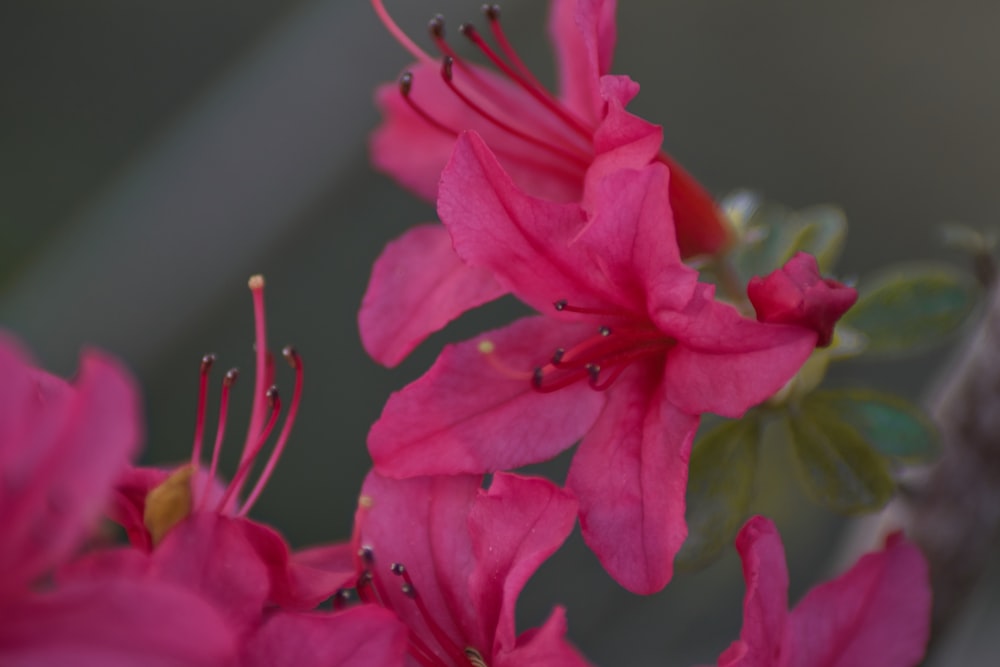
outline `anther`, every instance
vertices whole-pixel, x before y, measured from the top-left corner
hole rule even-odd
[[[551,363],[554,365],[559,365],[562,361],[566,351],[564,348],[558,348],[554,353],[551,359]]]
[[[301,360],[295,347],[291,345],[287,345],[282,350],[282,355],[293,369],[298,369],[301,363]]]
[[[470,23],[464,23],[459,26],[459,32],[464,36],[474,41],[478,34],[474,25]]]
[[[279,392],[277,386],[273,385],[266,391],[265,396],[267,400],[269,408],[274,409],[276,405],[280,405],[280,397]]]
[[[231,387],[237,380],[239,376],[239,369],[234,367],[227,371],[224,377],[223,382],[225,387]]]
[[[544,372],[542,367],[536,367],[533,372],[532,377],[532,383],[535,389],[540,389],[543,383],[544,377]]]
[[[498,4],[487,4],[482,5],[481,10],[485,17],[491,21],[499,20],[501,8]]]
[[[200,368],[200,374],[205,375],[209,373],[216,360],[216,354],[207,354],[202,357]]]
[[[599,379],[601,368],[598,364],[586,364],[585,368],[588,373],[590,377],[590,383],[595,384]]]
[[[391,563],[390,569],[393,574],[397,576],[402,576],[406,571],[405,566],[401,563]]]
[[[453,69],[454,59],[450,56],[445,56],[442,61],[441,74],[443,79],[447,82],[452,81],[453,75]]]
[[[428,22],[428,29],[432,37],[439,39],[445,38],[445,20],[442,14],[438,14]]]
[[[610,336],[611,332],[611,331],[610,327],[606,326],[601,326],[598,330],[599,334],[604,337]]]
[[[412,584],[408,583],[404,583],[401,587],[403,594],[412,599],[414,599],[418,596],[415,588]]]
[[[406,71],[400,76],[399,83],[399,88],[401,93],[404,97],[409,95],[412,88],[413,80],[413,75],[411,71]]]
[[[374,553],[373,549],[369,546],[362,546],[358,552],[358,556],[369,566],[373,565],[375,561],[374,557]]]
[[[554,302],[554,306],[557,311],[563,311],[568,304],[567,300],[563,299]]]

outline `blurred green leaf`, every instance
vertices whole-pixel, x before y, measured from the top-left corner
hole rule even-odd
[[[868,281],[857,303],[842,319],[845,324],[863,334],[867,339],[867,352],[888,355],[918,351],[938,343],[945,339],[962,325],[975,306],[979,290],[971,275],[948,265],[924,263],[899,265],[890,268]]]
[[[813,410],[821,410],[837,414],[881,454],[905,462],[922,462],[931,459],[938,452],[938,433],[932,422],[920,408],[899,397],[865,389],[851,389],[815,392],[805,399],[804,404],[807,413]]]
[[[841,513],[860,513],[877,509],[886,503],[893,494],[895,486],[890,474],[886,460],[871,447],[857,430],[844,421],[835,413],[815,404],[804,403],[799,413],[790,418],[789,425],[796,468],[808,493],[824,506]]]
[[[798,211],[795,215],[803,231],[798,237],[793,251],[804,251],[816,257],[821,273],[827,273],[831,271],[840,255],[847,233],[847,219],[842,209],[829,205],[819,205]]]
[[[676,559],[679,568],[696,569],[705,566],[731,545],[737,531],[746,517],[752,496],[759,452],[760,424],[754,416],[748,416],[742,420],[725,422],[711,428],[697,439],[692,451],[689,470],[686,517],[689,535]]]

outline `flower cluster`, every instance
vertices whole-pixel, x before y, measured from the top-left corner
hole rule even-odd
[[[371,142],[375,164],[436,204],[441,223],[418,226],[388,246],[375,265],[359,317],[362,340],[375,360],[395,366],[428,336],[468,310],[510,293],[538,313],[444,349],[425,375],[390,397],[367,442],[375,466],[361,486],[351,539],[295,552],[274,529],[247,518],[290,439],[303,391],[303,358],[290,346],[282,351],[295,376],[287,407],[274,383],[278,374],[267,344],[262,277],[250,279],[256,321],[252,413],[236,468],[225,482],[219,463],[236,369],[223,373],[215,437],[206,434],[214,355],[202,358],[191,460],[170,469],[133,466],[142,432],[139,393],[121,366],[101,353],[86,351],[73,384],[36,369],[13,340],[0,337],[0,532],[6,569],[0,589],[0,660],[3,664],[420,666],[425,667],[583,666],[589,664],[566,639],[567,613],[558,606],[540,627],[518,634],[514,610],[523,585],[579,524],[584,539],[612,578],[635,594],[658,592],[672,579],[675,558],[687,535],[685,498],[692,441],[704,413],[736,418],[783,390],[819,346],[830,345],[835,324],[856,299],[856,291],[821,275],[813,257],[801,254],[732,295],[703,280],[691,258],[722,257],[738,239],[711,198],[662,148],[662,129],[625,110],[639,86],[628,77],[610,74],[616,27],[612,0],[554,0],[550,20],[560,79],[558,94],[546,90],[523,64],[502,30],[498,6],[484,7],[495,47],[469,24],[460,29],[494,67],[468,63],[449,45],[441,18],[430,24],[439,59],[427,55],[394,24],[380,0],[371,1],[380,18],[418,61],[377,97],[386,119]],[[930,596],[924,559],[900,534],[787,611],[787,574],[781,543],[772,522],[755,516],[736,539],[747,582],[743,632],[718,661],[719,666],[916,665],[927,641]],[[564,485],[510,471],[578,445]],[[101,513],[124,528],[129,543],[115,547],[99,537]]]

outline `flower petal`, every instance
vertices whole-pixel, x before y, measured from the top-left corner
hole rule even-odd
[[[693,414],[709,412],[729,417],[739,417],[749,408],[769,398],[793,377],[815,348],[816,332],[795,326],[763,324],[740,316],[733,307],[713,300],[713,288],[701,284],[695,297],[684,311],[678,312],[665,308],[653,313],[654,320],[663,332],[678,340],[678,345],[668,352],[665,378],[669,400],[682,409]]]
[[[718,667],[775,667],[780,664],[779,660],[786,638],[788,576],[783,546],[774,524],[764,517],[756,516],[748,520],[737,537],[736,545],[742,559],[744,576],[747,590],[744,599],[744,619],[740,637],[720,657]]]
[[[602,102],[599,91],[599,78],[610,71],[616,39],[616,27],[615,18],[616,2],[612,0],[559,0],[551,3],[549,23],[550,36],[555,48],[559,79],[559,97],[574,112],[590,124],[596,124],[600,117]]]
[[[496,667],[586,667],[590,665],[565,638],[567,627],[565,611],[562,607],[557,607],[541,627],[527,630],[518,637],[517,648],[510,652],[497,654],[492,664]]]
[[[402,667],[407,647],[407,629],[390,611],[369,605],[364,605],[332,614],[275,612],[244,646],[242,666],[249,667]]]
[[[442,225],[420,225],[410,230],[387,246],[375,263],[359,314],[359,329],[365,349],[376,361],[391,367],[396,365],[430,334],[438,330],[467,310],[498,298],[505,293],[487,270],[466,265],[454,252],[449,234]]]
[[[684,520],[685,492],[691,443],[698,423],[697,417],[682,413],[666,400],[659,369],[638,366],[629,370],[608,391],[608,404],[574,456],[566,485],[578,496],[581,508],[581,525],[584,538],[612,577],[630,591],[642,594],[654,593],[664,587],[672,576],[673,560],[688,532]]]
[[[885,550],[865,555],[847,573],[810,591],[792,611],[789,620],[789,667],[809,667],[820,664],[829,667],[911,667],[921,662],[929,636],[931,595],[926,562],[918,549],[896,534],[890,537]]]
[[[139,394],[131,378],[118,362],[92,349],[82,353],[79,373],[73,385],[32,367],[14,342],[0,337],[0,412],[0,467],[4,472],[4,483],[0,489],[0,534],[6,547],[0,551],[0,568],[4,573],[0,591],[23,586],[65,559],[89,533],[112,493],[112,485],[140,444],[142,425]]]
[[[449,474],[503,470],[547,459],[568,447],[586,432],[602,407],[605,398],[582,381],[552,393],[538,393],[531,384],[532,370],[546,362],[556,348],[583,338],[590,329],[587,325],[560,323],[544,317],[530,317],[465,342],[445,347],[435,364],[422,377],[390,397],[380,417],[368,434],[368,448],[379,473],[396,477],[432,474]]]
[[[478,638],[492,638],[492,655],[514,650],[516,643],[515,611],[517,599],[526,582],[546,559],[555,553],[571,532],[576,522],[577,504],[573,497],[547,480],[500,473],[494,476],[488,491],[479,493],[469,514],[468,525],[475,561],[469,584],[470,603],[476,609],[481,631]]]
[[[236,653],[236,639],[223,618],[204,600],[184,588],[163,582],[117,578],[99,579],[60,586],[57,591],[24,599],[15,606],[3,608],[0,626],[0,662],[11,667],[71,665],[82,667],[130,667],[137,665],[160,667],[204,666],[217,667],[233,664]]]

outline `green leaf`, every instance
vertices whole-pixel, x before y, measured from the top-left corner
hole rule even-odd
[[[754,416],[738,421],[727,421],[712,428],[698,438],[692,451],[689,468],[686,517],[689,535],[676,559],[676,565],[681,568],[696,569],[708,564],[730,545],[747,514],[752,495],[759,451],[760,425]]]
[[[819,503],[837,512],[852,514],[875,510],[884,505],[893,494],[895,486],[890,474],[886,460],[874,450],[859,433],[836,414],[814,404],[804,403],[800,412],[788,420],[796,468],[807,492]]]
[[[816,257],[821,273],[827,273],[832,270],[842,250],[847,232],[847,219],[842,209],[829,205],[819,205],[797,211],[796,217],[802,226],[802,232],[797,239],[793,251],[804,251]]]
[[[924,263],[900,265],[890,268],[867,282],[857,303],[843,318],[843,323],[863,334],[867,340],[867,352],[888,355],[919,351],[943,341],[961,326],[974,308],[978,295],[978,286],[969,274],[948,265]]]
[[[883,455],[902,462],[925,462],[934,457],[938,450],[938,433],[932,422],[920,408],[898,397],[866,389],[817,391],[805,399],[806,410],[817,409],[835,413],[856,430],[873,447]]]

